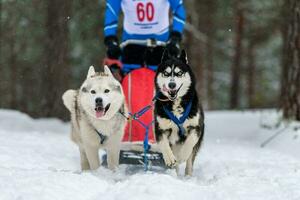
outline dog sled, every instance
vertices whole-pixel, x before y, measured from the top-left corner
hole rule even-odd
[[[129,112],[127,115],[129,120],[128,120],[123,139],[120,154],[120,164],[140,165],[144,167],[145,170],[152,166],[158,166],[165,167],[164,161],[161,153],[156,143],[154,131],[154,109],[153,104],[155,93],[154,83],[155,71],[160,61],[160,56],[157,58],[164,51],[165,42],[158,41],[151,39],[145,40],[127,40],[120,45],[123,53],[122,64],[120,61],[116,60],[105,59],[104,63],[108,65],[116,78],[120,80],[121,77],[117,70],[122,70],[125,74],[121,81]],[[142,57],[136,57],[134,60],[126,58],[126,54],[130,53],[130,48],[136,46],[141,49],[140,50],[145,52]],[[152,57],[156,55],[156,60]]]

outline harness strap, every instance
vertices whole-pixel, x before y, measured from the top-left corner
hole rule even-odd
[[[149,166],[147,154],[151,148],[151,144],[150,146],[148,139],[149,135],[149,130],[152,125],[154,122],[154,120],[148,124],[143,123],[139,118],[140,117],[144,114],[153,107],[151,106],[153,105],[150,105],[146,106],[139,111],[133,114],[131,113],[129,113],[130,119],[137,121],[140,125],[144,127],[145,131],[144,142],[143,140],[144,156],[144,170],[147,171],[148,169],[148,164]]]
[[[163,108],[168,117],[176,124],[179,129],[179,134],[180,136],[184,136],[185,134],[185,129],[183,128],[183,124],[188,117],[189,113],[190,113],[192,104],[192,99],[187,106],[182,116],[178,119],[173,113],[174,112],[169,111],[164,105]]]
[[[139,111],[134,114],[133,117],[137,119],[140,117],[150,109],[152,108],[152,105],[149,105],[143,108]]]
[[[103,144],[107,138],[107,136],[102,134],[102,133],[95,129],[96,132],[99,136],[100,140],[100,144]]]
[[[119,111],[119,112],[122,116],[128,120],[130,120],[130,117],[128,117],[124,114],[126,113],[120,110]]]

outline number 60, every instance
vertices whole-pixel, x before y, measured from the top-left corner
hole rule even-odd
[[[144,21],[145,17],[146,17],[148,21],[152,21],[154,17],[154,7],[152,3],[150,2],[149,2],[145,5],[142,3],[138,3],[136,9],[137,13],[137,17],[140,22]]]

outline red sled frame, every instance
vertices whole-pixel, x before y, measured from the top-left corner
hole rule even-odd
[[[146,66],[142,66],[139,68],[131,71],[122,79],[122,85],[129,111],[128,115],[129,119],[125,131],[121,146],[120,157],[120,164],[124,164],[143,165],[146,172],[151,166],[158,166],[165,167],[162,155],[156,143],[154,131],[154,112],[153,101],[155,101],[155,95],[154,82],[155,72]],[[149,39],[145,40],[127,40],[120,45],[121,49],[130,44],[146,46],[148,48],[153,48],[159,46],[166,46],[165,42],[153,40],[154,39]],[[114,64],[121,65],[120,61],[106,59],[104,62],[109,65]],[[140,92],[143,96],[141,97]]]

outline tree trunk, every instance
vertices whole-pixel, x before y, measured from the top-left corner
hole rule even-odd
[[[3,86],[4,82],[3,84],[4,76],[4,62],[3,64],[4,57],[2,52],[3,42],[2,25],[2,0],[0,0],[0,93],[4,96],[4,88]],[[4,105],[4,98],[3,96],[2,99],[0,102],[0,107],[3,107]]]
[[[236,34],[235,39],[235,54],[233,60],[233,64],[231,70],[231,81],[230,102],[230,109],[234,109],[238,108],[239,104],[240,96],[240,78],[241,68],[242,48],[242,43],[244,28],[244,13],[243,9],[241,5],[241,0],[237,0],[235,4],[235,17],[236,15],[235,24],[235,30]]]
[[[214,22],[215,24],[215,18],[214,18],[216,10],[216,5],[215,1],[207,0],[205,3],[207,7],[206,23],[207,31],[206,31],[208,36],[206,46],[206,57],[207,63],[206,61],[207,75],[207,89],[206,87],[207,95],[208,109],[213,109],[214,107],[214,87],[213,89],[214,82],[214,65],[213,61],[214,49],[214,45],[215,27]]]
[[[17,109],[17,97],[18,99],[17,90],[17,82],[18,84],[17,75],[18,71],[17,66],[17,52],[16,47],[17,43],[16,39],[16,22],[16,18],[15,16],[11,16],[11,22],[12,20],[9,39],[9,91],[10,89],[9,95],[10,93],[9,100],[9,107],[12,109]]]
[[[192,33],[188,32],[186,34],[186,39],[185,46],[189,48],[187,49],[188,53],[188,59],[190,59],[190,63],[197,78],[197,83],[196,88],[202,99],[203,102],[204,100],[204,106],[206,103],[204,96],[205,97],[204,77],[203,52],[203,45],[196,39]],[[200,24],[199,19],[199,15],[198,11],[197,6],[202,6],[196,1],[198,0],[191,0],[191,1],[188,5],[187,3],[187,8],[190,12],[188,13],[187,20],[189,22],[195,26],[198,30]]]
[[[253,42],[251,40],[248,45],[247,52],[247,90],[248,108],[255,108],[255,77],[256,69],[255,58],[255,54],[254,49],[255,51],[255,46]]]
[[[282,48],[282,52],[281,69],[281,77],[280,84],[281,82],[280,90],[279,105],[282,107],[285,101],[286,92],[286,88],[288,77],[289,65],[286,53],[287,48],[288,50],[287,37],[288,33],[287,28],[288,30],[287,23],[282,27],[282,31],[281,31],[283,43]]]
[[[3,40],[2,37],[3,37],[2,34],[2,0],[0,0],[0,75],[2,71],[2,69],[1,64],[2,66],[2,44],[3,46],[2,41]]]
[[[60,117],[64,118],[66,116],[66,112],[63,106],[61,98],[62,95],[65,90],[68,89],[70,73],[69,66],[69,57],[68,53],[69,41],[69,35],[68,24],[70,12],[71,4],[70,0],[65,1],[55,0],[48,0],[47,3],[46,40],[45,44],[46,58],[43,75],[42,94],[43,94],[42,105],[42,115],[48,117]]]
[[[288,67],[286,77],[285,86],[284,84],[285,90],[284,101],[282,106],[283,110],[283,114],[285,118],[290,119],[294,119],[300,121],[300,0],[289,0],[287,4],[289,9],[288,20],[285,21],[288,23],[287,43],[286,56],[286,62]]]
[[[288,49],[288,43],[287,39],[288,35],[288,29],[289,25],[287,21],[288,19],[289,13],[288,2],[284,2],[284,6],[282,8],[281,12],[281,16],[283,16],[281,22],[281,31],[283,44],[282,45],[281,69],[281,78],[280,82],[281,86],[280,87],[279,106],[282,107],[284,103],[286,94],[286,85],[287,85],[289,66],[290,68],[286,54],[286,50]]]

